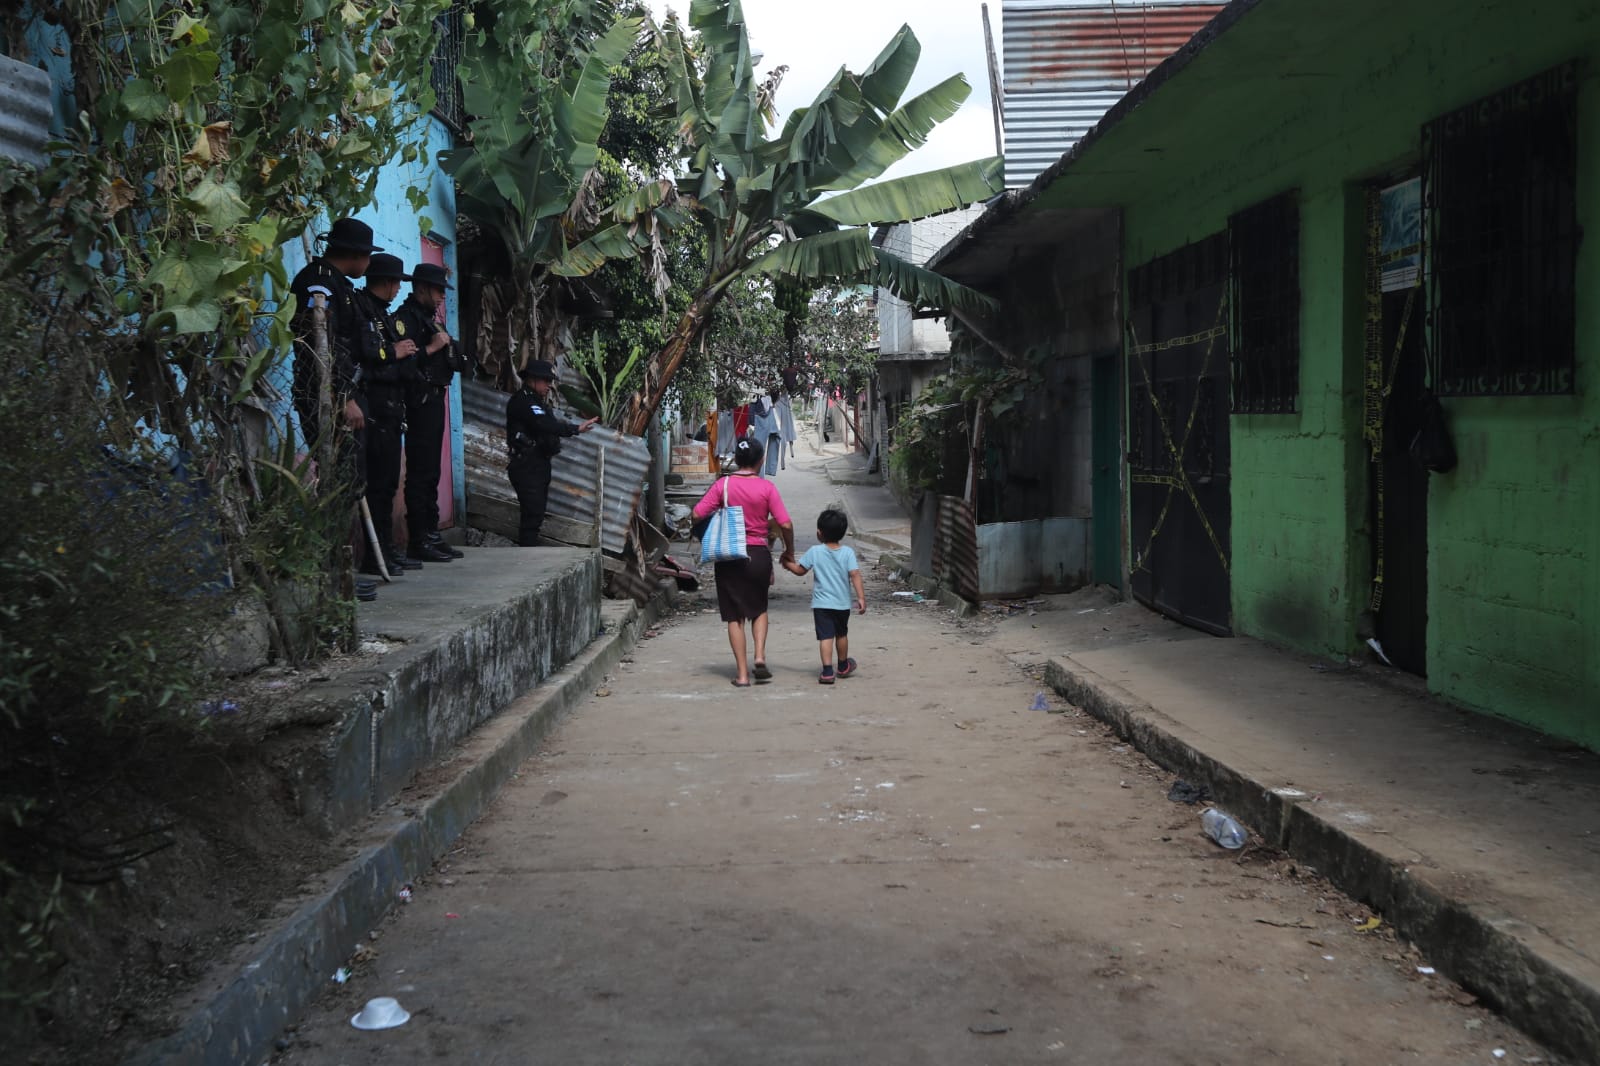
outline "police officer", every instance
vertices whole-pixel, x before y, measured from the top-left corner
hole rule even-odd
[[[413,340],[401,337],[388,310],[404,281],[410,280],[399,257],[386,254],[372,255],[366,274],[366,287],[357,294],[363,310],[361,361],[367,404],[366,446],[367,470],[366,497],[379,544],[383,547],[391,577],[406,569],[418,569],[423,565],[400,552],[393,541],[393,503],[400,481],[406,390],[417,345]],[[364,572],[377,573],[376,560],[370,560]]]
[[[405,481],[404,489],[408,530],[407,555],[426,562],[449,562],[463,554],[442,541],[438,529],[438,491],[448,389],[454,374],[465,368],[452,339],[437,319],[450,287],[444,267],[422,262],[412,272],[412,291],[394,316],[398,334],[417,343],[412,376],[406,388]]]
[[[360,367],[364,313],[352,280],[364,276],[372,255],[382,249],[374,245],[372,228],[354,219],[335,219],[327,233],[318,236],[326,244],[323,254],[312,259],[294,278],[290,288],[296,298],[296,311],[292,324],[295,341],[292,398],[307,449],[315,454],[323,433],[341,426],[349,432],[338,437],[335,448],[340,477],[345,478],[352,508],[364,488],[366,478],[365,447],[366,403]],[[314,342],[312,296],[323,295],[327,308],[326,321],[330,356],[335,426],[321,426],[319,404],[321,373]],[[357,581],[357,597],[366,601],[376,597],[375,583]],[[358,557],[365,539],[356,523],[352,538]]]
[[[551,459],[561,451],[560,439],[589,431],[599,422],[596,417],[579,424],[570,423],[556,415],[550,405],[550,395],[556,376],[550,362],[536,360],[529,363],[522,373],[523,387],[507,402],[506,431],[510,455],[508,475],[519,501],[520,513],[518,544],[527,547],[535,546],[545,515],[552,474]]]

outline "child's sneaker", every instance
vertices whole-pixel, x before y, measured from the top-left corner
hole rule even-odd
[[[837,672],[837,676],[841,678],[852,676],[856,672],[857,668],[856,661],[852,658],[847,658],[843,663],[839,665]]]
[[[819,684],[830,685],[835,683],[835,672],[833,666],[823,666],[818,680]]]

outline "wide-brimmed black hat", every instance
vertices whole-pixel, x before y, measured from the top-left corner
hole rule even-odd
[[[372,256],[364,276],[369,280],[397,279],[403,281],[412,280],[411,276],[405,273],[403,262],[399,257],[388,254],[377,254]]]
[[[340,218],[333,222],[328,232],[319,236],[327,242],[327,251],[378,252],[383,249],[373,244],[373,231],[369,225],[352,218]]]
[[[454,288],[448,282],[448,275],[444,267],[430,263],[419,263],[412,272],[412,279],[415,283],[431,285],[448,290]]]
[[[523,379],[539,379],[555,382],[557,376],[554,368],[550,362],[542,360],[534,360],[527,364],[522,373]]]

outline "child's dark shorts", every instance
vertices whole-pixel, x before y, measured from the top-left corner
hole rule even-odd
[[[847,636],[851,611],[847,609],[827,609],[813,608],[816,637],[819,641],[833,639]]]

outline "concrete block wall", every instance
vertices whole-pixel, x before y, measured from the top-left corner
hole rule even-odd
[[[1361,442],[1362,295],[1359,191],[1419,165],[1423,123],[1571,59],[1587,60],[1579,74],[1578,224],[1591,231],[1600,217],[1600,64],[1600,8],[1537,0],[1514,6],[1422,0],[1415,5],[1352,8],[1262,4],[1138,111],[1119,135],[1144,122],[1144,137],[1169,137],[1161,164],[1138,182],[1125,181],[1126,263],[1135,265],[1226,227],[1230,214],[1286,190],[1298,189],[1301,206],[1301,388],[1297,413],[1232,417],[1232,597],[1235,631],[1322,654],[1358,650],[1358,621],[1370,587],[1369,477]],[[1600,248],[1583,241],[1577,259],[1577,380],[1573,395],[1450,397],[1443,404],[1462,460],[1455,472],[1429,477],[1426,672],[1434,693],[1596,746],[1600,738],[1600,519],[1600,305],[1583,297],[1600,273]],[[1290,93],[1251,93],[1248,71],[1266,55],[1309,52],[1331,76]],[[1239,85],[1236,95],[1196,109],[1196,87]],[[1114,148],[1085,161],[1116,173]],[[1314,46],[1293,38],[1315,32]]]
[[[497,590],[478,585],[446,589],[411,613],[363,621],[363,630],[400,642],[379,659],[357,663],[302,691],[274,716],[297,726],[268,734],[262,742],[307,824],[322,835],[331,835],[358,822],[409,784],[417,772],[444,759],[457,743],[501,708],[544,680],[582,651],[599,632],[602,567],[598,553],[581,549],[538,549],[536,554],[504,549],[506,570]]]

